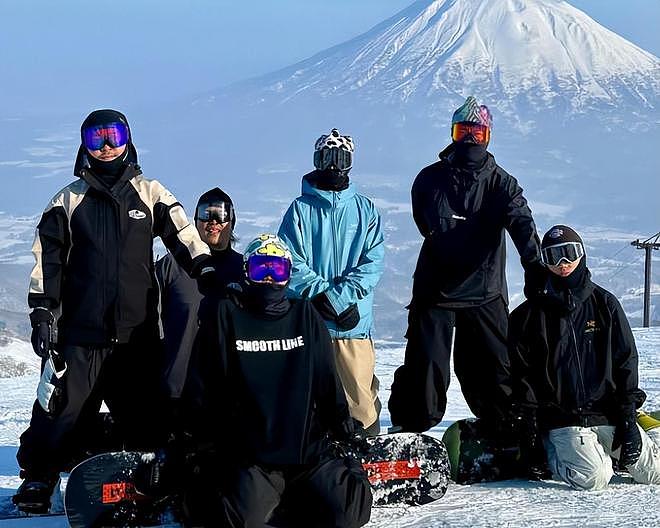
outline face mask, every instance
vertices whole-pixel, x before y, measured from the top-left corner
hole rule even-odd
[[[486,158],[487,154],[486,145],[473,143],[468,141],[462,141],[454,143],[455,160],[460,164],[466,165],[468,167],[480,164]]]
[[[343,171],[335,169],[328,169],[324,170],[316,170],[316,176],[313,182],[315,187],[321,190],[336,191],[345,190],[349,185],[349,170]]]

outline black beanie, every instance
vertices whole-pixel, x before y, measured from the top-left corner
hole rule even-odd
[[[195,210],[194,218],[196,222],[198,218],[198,208],[201,203],[206,202],[215,201],[227,203],[231,206],[231,224],[232,230],[235,228],[236,216],[233,202],[229,195],[219,188],[217,187],[209,190],[202,194],[198,200]]]
[[[82,130],[91,126],[101,126],[116,122],[121,122],[126,126],[129,132],[129,143],[132,139],[129,125],[126,116],[118,111],[110,109],[102,109],[100,110],[95,110],[86,117],[81,126],[81,142],[82,140]]]
[[[583,241],[576,231],[569,227],[564,225],[555,225],[546,232],[542,240],[541,247],[542,249],[548,247],[570,242],[578,242],[584,247]]]

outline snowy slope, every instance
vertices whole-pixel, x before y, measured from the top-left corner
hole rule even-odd
[[[643,486],[624,482],[620,480],[601,492],[577,492],[560,483],[551,481],[540,482],[514,481],[467,486],[452,485],[444,498],[430,505],[419,507],[374,508],[369,528],[507,527],[534,528],[539,526],[566,527],[660,527],[660,486]],[[27,425],[37,379],[35,375],[13,379],[0,379],[0,390],[4,396],[0,401],[0,495],[9,496],[19,483],[14,457],[19,434]],[[646,409],[660,409],[660,327],[649,329],[638,329],[634,331],[640,354],[640,385],[648,394]],[[381,381],[381,400],[386,403],[394,370],[403,359],[403,348],[400,343],[378,342],[377,371]],[[454,381],[450,387],[448,411],[444,421],[430,433],[439,436],[451,421],[471,415]],[[66,522],[60,518],[0,522],[0,528],[65,528]],[[389,418],[385,409],[381,423],[383,429],[389,425]]]
[[[374,103],[424,100],[444,110],[453,108],[454,101],[441,101],[444,95],[477,93],[509,118],[559,107],[565,114],[619,106],[623,103],[638,108],[638,115],[647,118],[650,110],[657,125],[657,98],[660,91],[660,60],[604,27],[576,8],[561,0],[421,0],[357,38],[320,53],[288,68],[237,87],[242,97],[260,105],[298,101],[304,97],[328,98],[349,94]]]

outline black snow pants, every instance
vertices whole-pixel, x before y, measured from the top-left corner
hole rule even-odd
[[[262,528],[266,526],[320,528],[357,528],[366,524],[370,518],[372,499],[371,487],[366,474],[358,461],[351,457],[341,458],[328,458],[311,468],[302,469],[294,468],[276,469],[253,466],[234,470],[228,475],[225,467],[224,483],[219,482],[220,467],[208,472],[206,477],[199,471],[200,478],[184,492],[185,526],[241,528]]]
[[[156,332],[145,333],[140,330],[128,343],[105,347],[96,347],[69,345],[60,345],[56,348],[66,361],[67,369],[64,375],[58,382],[63,390],[64,397],[60,406],[53,414],[45,412],[38,401],[34,403],[29,427],[21,436],[17,458],[23,476],[29,478],[48,476],[67,470],[85,448],[85,442],[93,433],[89,428],[98,427],[100,402],[105,401],[109,409],[113,424],[113,432],[118,442],[117,449],[153,449],[164,442],[164,425],[159,415],[162,407],[158,384],[161,356]]]
[[[409,311],[406,349],[404,363],[395,372],[388,405],[393,425],[402,427],[404,431],[423,432],[438,424],[445,414],[450,376],[450,361],[452,346],[452,336],[455,328],[453,343],[454,369],[469,408],[477,417],[494,422],[501,417],[511,393],[510,378],[510,365],[507,348],[508,311],[503,299],[499,298],[484,305],[466,308],[419,307],[412,304]]]

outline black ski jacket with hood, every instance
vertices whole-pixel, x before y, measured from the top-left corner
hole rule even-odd
[[[623,310],[615,296],[590,280],[589,274],[586,270],[584,279],[578,287],[561,291],[553,290],[549,280],[544,290],[515,309],[511,314],[509,328],[509,349],[512,368],[513,398],[520,405],[537,410],[540,427],[545,430],[570,426],[616,425],[623,416],[628,416],[643,403],[646,394],[638,388],[638,357],[633,335]]]
[[[144,178],[138,164],[130,162],[112,187],[106,186],[91,170],[82,146],[77,157],[74,173],[80,178],[56,194],[44,212],[37,227],[33,250],[36,261],[31,276],[28,301],[30,308],[44,307],[53,311],[57,321],[57,342],[80,345],[104,345],[127,342],[135,328],[145,323],[157,325],[158,288],[155,282],[152,243],[154,237],[159,236],[181,266],[192,275],[198,274],[210,253],[208,246],[202,242],[179,202],[160,182]]]
[[[505,271],[506,258],[505,229],[509,233],[521,257],[522,264],[526,269],[540,264],[540,243],[530,210],[516,179],[499,167],[489,152],[481,165],[475,171],[462,168],[455,159],[453,144],[439,154],[441,160],[423,169],[415,179],[412,189],[413,217],[424,239],[414,275],[413,290],[413,304],[424,306],[432,305],[456,308],[482,305],[501,296],[508,304],[508,298]]]
[[[185,419],[191,437],[203,444],[209,443],[222,453],[232,453],[233,463],[281,468],[315,464],[327,454],[330,435],[340,439],[347,422],[351,420],[345,395],[335,367],[334,353],[329,334],[324,322],[308,300],[282,301],[289,306],[276,315],[270,315],[243,307],[233,298],[220,300],[216,310],[204,311],[184,393]]]

